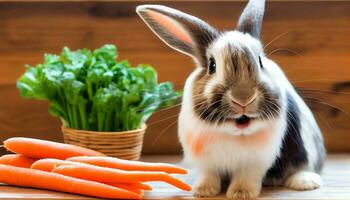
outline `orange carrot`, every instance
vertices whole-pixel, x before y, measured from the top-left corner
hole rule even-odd
[[[157,181],[161,181],[166,182],[175,186],[181,189],[189,191],[190,190],[190,186],[171,176],[163,172],[156,172],[128,171],[108,168],[91,165],[89,164],[70,161],[66,161],[55,159],[42,159],[33,163],[31,167],[33,169],[41,170],[46,171],[51,171],[78,178],[100,182],[105,183],[133,183],[138,182]],[[61,172],[61,169],[58,169],[59,166],[76,166],[80,169],[73,169],[72,171],[65,169]],[[82,170],[80,174],[79,170]]]
[[[10,165],[13,166],[26,168],[30,168],[32,164],[33,163],[37,160],[35,159],[29,158],[22,155],[16,154],[7,154],[9,155],[4,155],[0,157],[0,164]]]
[[[117,169],[114,169],[85,164],[83,165],[79,164],[67,165],[61,165],[54,168],[52,172],[57,173],[64,175],[82,179],[100,182],[109,183],[117,182],[120,183],[145,182],[152,181],[162,181],[172,185],[186,191],[190,191],[191,187],[187,184],[183,182],[178,179],[173,177],[166,173],[162,172],[154,172],[132,171],[125,171]]]
[[[0,182],[12,185],[19,186],[29,187],[59,191],[78,194],[87,195],[96,197],[107,198],[137,199],[141,199],[141,195],[123,189],[92,181],[82,180],[53,173],[46,172],[38,170],[17,167],[5,165],[0,164]]]
[[[149,185],[139,182],[125,183],[115,183],[117,182],[110,183],[106,182],[105,184],[112,185],[117,185],[115,184],[119,185],[117,184],[128,186],[131,188],[134,188],[142,190],[152,190],[153,188]]]
[[[120,169],[128,171],[157,171],[169,173],[186,174],[187,170],[178,166],[173,165],[164,163],[151,163],[136,161],[129,161],[111,157],[89,156],[78,156],[80,157],[75,157],[69,158],[66,160],[85,163],[94,165],[98,166],[111,168]]]
[[[112,184],[108,184],[108,185],[119,188],[127,190],[140,195],[142,196],[143,195],[143,191],[141,189],[133,187],[131,184],[130,184],[114,183]]]
[[[51,159],[42,159],[33,163],[31,167],[33,169],[50,172],[56,167],[62,165],[86,165],[91,166],[88,164],[82,163],[69,161],[65,160]],[[152,190],[152,187],[146,184],[139,182],[133,182],[131,183],[127,183],[127,186],[128,185],[133,188],[136,188],[142,190]],[[115,182],[115,181],[111,183],[106,182],[106,184],[111,185],[117,184]],[[122,183],[117,183],[120,184]],[[125,185],[126,185],[126,183],[124,184]]]
[[[41,159],[33,163],[31,167],[33,169],[50,172],[57,166],[62,165],[70,165],[81,164],[85,164],[83,163],[74,162],[70,161],[56,159],[48,158],[46,159]]]
[[[153,188],[149,185],[139,182],[135,182],[133,183],[129,183],[132,187],[141,189],[142,190],[152,190]]]
[[[4,141],[4,146],[6,149],[15,153],[24,155],[28,157],[35,158],[49,158],[66,159],[70,157],[77,156],[103,156],[105,155],[96,151],[81,147],[73,145],[60,143],[49,141],[30,138],[14,137]]]

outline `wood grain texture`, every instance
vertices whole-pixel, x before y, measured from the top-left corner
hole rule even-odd
[[[182,88],[185,80],[194,67],[191,59],[170,49],[157,38],[135,14],[134,9],[141,2],[101,2],[81,1],[78,2],[0,2],[0,134],[0,140],[14,136],[27,136],[62,141],[59,120],[50,116],[47,111],[48,103],[21,99],[15,87],[15,81],[25,71],[24,64],[33,65],[42,61],[43,52],[58,53],[64,45],[73,49],[82,48],[96,48],[106,43],[117,44],[121,60],[126,58],[134,65],[141,63],[151,63],[158,71],[160,81],[173,81],[177,88]],[[290,31],[264,49],[284,70],[293,83],[302,90],[302,94],[314,111],[324,133],[325,141],[329,151],[350,151],[350,114],[350,37],[350,2],[305,1],[291,2],[267,2],[262,38],[265,44],[284,33]],[[145,136],[144,153],[176,153],[181,152],[176,133],[176,121],[179,108],[175,108],[156,113],[148,123],[148,129]],[[161,2],[161,3],[193,14],[205,20],[221,30],[234,28],[238,17],[245,4],[241,1],[227,2],[179,2]],[[298,52],[299,56],[284,49]]]
[[[331,155],[328,157],[322,177],[325,185],[319,189],[311,191],[294,191],[277,187],[263,187],[259,200],[320,200],[346,200],[350,199],[350,154],[339,154],[337,155]],[[50,191],[0,185],[0,199],[6,199],[21,200],[25,199],[38,200],[68,200],[66,199],[80,200],[97,199],[78,195],[75,195]],[[200,199],[193,197],[191,192],[184,192],[163,183],[152,182],[153,191],[147,193],[146,191],[143,199],[148,200],[158,200],[171,199],[175,200],[182,199]],[[181,160],[181,156],[145,156],[141,160],[152,162],[163,162],[176,163]],[[193,184],[196,174],[195,170],[190,170],[190,174],[177,176],[182,180],[190,184]],[[223,194],[219,196],[210,198],[200,198],[203,199],[226,199]]]

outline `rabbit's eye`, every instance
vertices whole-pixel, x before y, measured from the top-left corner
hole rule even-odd
[[[264,68],[261,60],[261,57],[259,55],[259,64],[261,69],[263,69]]]
[[[212,56],[209,60],[208,67],[209,74],[211,74],[215,73],[216,69],[216,63],[214,58]]]

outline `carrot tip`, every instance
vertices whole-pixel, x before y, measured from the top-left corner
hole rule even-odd
[[[185,169],[180,171],[179,170],[178,174],[188,174],[188,171]]]
[[[191,191],[192,189],[192,187],[190,186],[186,189],[184,190],[187,191]]]
[[[149,191],[153,190],[152,186],[151,186],[147,184],[142,183],[142,186],[140,187],[142,190],[146,190]]]

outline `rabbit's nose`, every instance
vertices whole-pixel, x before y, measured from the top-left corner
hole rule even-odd
[[[232,102],[238,106],[243,107],[243,108],[249,105],[253,102],[254,102],[257,96],[257,94],[256,96],[254,92],[254,95],[249,97],[250,98],[240,99],[232,98],[232,100],[231,98]]]
[[[257,96],[257,94],[256,90],[250,90],[250,91],[245,88],[236,88],[232,93],[231,99],[234,104],[238,106],[243,107],[243,108],[249,105],[256,100]]]
[[[246,101],[243,103],[240,101],[235,99],[231,99],[233,104],[234,109],[238,112],[241,113],[245,113],[246,111],[246,107],[250,105],[252,103],[253,103],[256,98],[255,96],[254,98],[250,98],[252,99]]]

